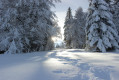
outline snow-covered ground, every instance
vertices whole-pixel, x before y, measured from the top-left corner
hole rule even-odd
[[[16,54],[8,55],[4,54],[0,55],[0,80],[119,80],[119,55],[117,51],[117,53],[113,53],[113,52],[102,54],[103,53],[98,53],[84,52],[84,50],[79,50],[75,49],[67,50],[63,49],[61,50],[57,50],[46,52],[37,52],[25,54]]]

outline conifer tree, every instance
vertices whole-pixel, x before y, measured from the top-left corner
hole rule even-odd
[[[114,0],[113,5],[112,3],[113,9],[112,8],[113,12],[113,20],[115,25],[118,32],[118,36],[119,34],[119,1],[118,0]]]
[[[73,48],[71,47],[72,33],[72,29],[71,31],[72,28],[73,18],[71,10],[71,8],[69,7],[66,15],[64,29],[64,41],[67,49],[68,48]]]
[[[21,34],[19,32],[19,28],[21,27],[17,26],[17,17],[18,13],[17,15],[17,10],[15,6],[15,2],[17,1],[12,1],[12,2],[9,0],[4,0],[6,1],[1,0],[2,8],[1,6],[2,11],[2,15],[1,19],[0,23],[1,21],[0,28],[1,37],[0,35],[1,38],[0,43],[1,47],[0,45],[0,51],[5,51],[7,53],[12,53],[10,52],[14,53],[18,53],[22,52],[23,45],[21,41],[21,36],[20,38]]]
[[[91,0],[90,3],[89,11],[88,13],[87,20],[86,29],[87,39],[86,46],[86,50],[95,51],[105,52],[109,50],[113,50],[118,48],[119,47],[118,42],[118,38],[117,40],[118,35],[114,24],[112,20],[112,16],[113,17],[111,12],[110,9],[109,4],[105,1],[107,0]]]
[[[72,32],[72,36],[73,34],[72,39],[72,48],[80,48],[80,49],[84,48],[85,44],[85,34],[86,36],[85,31],[86,18],[86,14],[84,13],[82,8],[80,7],[79,7],[76,12],[75,15],[73,23]]]

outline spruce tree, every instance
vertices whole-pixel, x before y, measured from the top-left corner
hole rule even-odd
[[[68,48],[73,48],[71,47],[72,33],[72,29],[71,31],[72,28],[73,18],[71,10],[71,8],[69,7],[66,15],[64,29],[64,41],[67,49]]]
[[[1,21],[0,28],[1,37],[0,35],[1,38],[0,43],[1,47],[0,45],[0,51],[3,51],[7,53],[12,53],[10,52],[14,53],[18,53],[22,52],[23,45],[21,39],[21,33],[19,33],[19,29],[20,27],[16,25],[18,25],[16,21],[17,21],[17,17],[18,13],[17,15],[17,10],[15,6],[15,2],[17,1],[12,1],[12,2],[8,0],[4,0],[6,1],[1,1],[2,5],[2,15],[1,19],[0,23]]]
[[[72,39],[72,48],[80,48],[80,49],[84,48],[85,44],[85,36],[86,38],[85,34],[86,36],[85,31],[86,18],[86,14],[84,13],[82,8],[80,7],[79,7],[76,12],[75,15],[73,23],[72,32],[72,36],[73,34]]]
[[[118,42],[118,38],[117,40],[118,35],[114,24],[112,20],[112,16],[113,17],[111,12],[110,9],[109,4],[105,1],[107,0],[91,0],[90,3],[89,11],[88,14],[87,18],[86,31],[87,36],[86,41],[87,39],[86,44],[86,50],[95,51],[105,52],[109,50],[113,50],[118,48],[119,47]]]

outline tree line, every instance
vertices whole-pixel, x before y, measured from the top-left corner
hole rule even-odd
[[[52,50],[54,47],[54,41],[53,43],[52,37],[57,36],[60,34],[60,29],[58,26],[55,13],[51,11],[51,7],[55,6],[53,2],[60,2],[60,0],[0,0],[0,53],[4,53],[8,54],[13,53],[25,53],[37,51]],[[76,48],[81,49],[85,48],[88,51],[95,51],[104,52],[112,50],[115,50],[119,49],[119,1],[117,0],[89,0],[89,8],[87,12],[84,12],[82,8],[81,7],[77,9],[74,18],[71,11],[71,8],[68,9],[67,14],[65,19],[64,32],[64,41],[67,49],[68,48]]]

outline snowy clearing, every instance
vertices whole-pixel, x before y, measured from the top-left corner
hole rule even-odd
[[[64,50],[57,50],[46,52],[37,52],[26,54],[18,54],[6,55],[1,54],[0,57],[0,80],[119,80],[119,55],[117,51],[117,53],[113,53],[113,52],[103,54],[101,53],[96,53],[84,52],[84,50],[80,50],[74,49],[68,50],[62,49]]]

